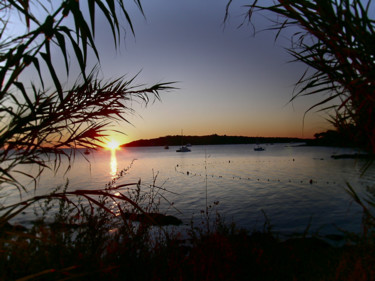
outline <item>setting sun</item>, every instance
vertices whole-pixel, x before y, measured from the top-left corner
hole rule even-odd
[[[119,149],[120,144],[116,141],[114,140],[110,141],[109,141],[106,146],[107,146],[108,149],[114,150]]]

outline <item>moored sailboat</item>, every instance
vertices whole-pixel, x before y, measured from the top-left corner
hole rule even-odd
[[[181,129],[181,147],[175,151],[178,152],[190,152],[191,150],[185,145],[183,145],[183,132]]]

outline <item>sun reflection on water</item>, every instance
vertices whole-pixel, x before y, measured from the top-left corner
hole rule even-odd
[[[112,179],[116,177],[118,167],[116,154],[116,150],[114,149],[112,149],[111,152],[110,169],[110,174],[112,177]]]
[[[111,187],[114,188],[116,187],[116,182],[118,170],[118,166],[116,154],[116,148],[112,148],[111,151],[110,165],[110,169],[109,174],[111,175],[112,181]],[[119,216],[120,214],[118,206],[118,203],[115,199],[110,206],[111,211],[116,215],[114,216]],[[113,194],[116,196],[119,196],[120,194],[121,193],[117,192]]]

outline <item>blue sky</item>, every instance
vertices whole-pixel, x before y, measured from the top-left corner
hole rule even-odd
[[[318,101],[320,97],[301,98],[292,103],[288,103],[292,95],[294,84],[305,70],[305,66],[297,63],[287,63],[292,59],[283,48],[290,43],[286,37],[274,43],[274,33],[266,31],[253,35],[252,27],[246,23],[241,29],[237,26],[244,21],[245,5],[248,1],[234,0],[230,10],[229,20],[224,26],[223,22],[227,0],[155,0],[142,2],[146,18],[144,18],[131,0],[128,7],[135,29],[135,37],[128,29],[118,49],[115,50],[109,27],[97,13],[96,37],[98,50],[101,56],[101,74],[104,79],[117,78],[124,75],[130,78],[140,72],[135,83],[150,85],[154,83],[177,81],[175,85],[179,89],[161,94],[162,102],[157,101],[145,107],[134,102],[132,106],[136,114],[127,117],[132,124],[118,123],[115,128],[127,134],[126,137],[114,135],[118,142],[123,143],[138,139],[180,134],[182,129],[186,135],[224,134],[229,135],[284,137],[313,137],[314,133],[327,129],[330,125],[325,121],[323,113],[309,112],[303,126],[303,114],[313,104]],[[260,30],[271,25],[264,17],[256,17],[256,29]]]
[[[284,48],[289,42],[283,38],[274,44],[274,34],[270,32],[260,32],[254,38],[251,25],[237,26],[243,21],[246,8],[241,6],[247,1],[234,1],[230,11],[230,19],[224,27],[223,22],[227,1],[215,0],[170,1],[166,0],[143,1],[146,20],[134,9],[133,16],[135,28],[135,38],[129,33],[116,54],[113,49],[98,38],[101,51],[103,75],[107,77],[127,74],[131,76],[142,70],[137,81],[143,83],[179,81],[176,85],[179,89],[162,95],[162,103],[156,102],[146,108],[134,105],[137,114],[129,119],[135,127],[126,125],[121,129],[128,134],[129,140],[179,134],[182,128],[187,135],[223,134],[232,135],[310,137],[315,133],[326,129],[328,125],[321,113],[309,113],[303,126],[303,114],[307,108],[317,101],[317,97],[299,99],[292,104],[287,104],[292,95],[293,86],[305,69],[304,65],[289,63],[290,58]],[[260,30],[271,24],[259,16],[256,28]]]

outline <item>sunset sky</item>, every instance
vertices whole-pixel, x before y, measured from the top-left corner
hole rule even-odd
[[[140,72],[135,83],[150,85],[154,83],[176,81],[175,87],[180,89],[162,93],[161,100],[144,107],[136,103],[132,104],[136,114],[127,117],[132,124],[118,124],[115,129],[125,132],[127,136],[114,136],[118,142],[123,143],[143,138],[155,138],[160,136],[180,134],[182,129],[185,135],[207,135],[211,134],[276,137],[313,137],[314,133],[330,128],[322,113],[310,112],[303,123],[303,113],[322,97],[299,98],[292,103],[288,103],[292,95],[294,83],[300,78],[306,67],[297,63],[287,63],[292,59],[283,48],[289,45],[289,38],[282,38],[274,43],[274,33],[265,31],[253,36],[253,28],[248,24],[238,27],[244,20],[244,14],[247,10],[243,5],[249,1],[233,1],[228,22],[223,24],[227,0],[155,0],[142,2],[146,17],[144,18],[131,0],[128,9],[134,24],[135,36],[128,30],[119,48],[115,50],[109,27],[105,20],[97,14],[96,37],[98,50],[101,55],[101,74],[106,79],[115,78],[125,75],[130,78]],[[256,29],[260,30],[272,24],[263,17],[257,17]]]

